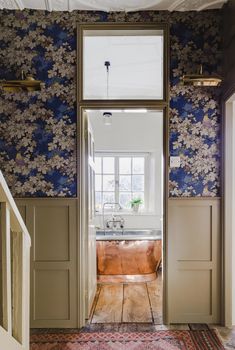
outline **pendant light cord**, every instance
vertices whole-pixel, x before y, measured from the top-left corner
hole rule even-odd
[[[107,99],[109,99],[109,69],[107,69]]]
[[[106,68],[106,74],[107,72],[106,77],[106,89],[107,99],[109,99],[109,68],[111,65],[109,61],[105,61],[104,64]]]

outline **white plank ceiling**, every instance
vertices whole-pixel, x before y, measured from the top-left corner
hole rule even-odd
[[[155,10],[184,11],[194,10],[199,11],[209,9],[221,8],[227,0],[0,0],[0,9],[18,9],[22,10],[26,8],[53,11],[62,11],[85,10],[100,10],[109,12],[110,11],[125,11],[148,10],[152,9]]]

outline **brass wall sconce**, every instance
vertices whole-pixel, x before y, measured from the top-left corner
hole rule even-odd
[[[222,77],[221,77],[218,75],[207,75],[203,74],[202,70],[202,66],[201,64],[199,74],[183,75],[183,77],[181,79],[184,85],[203,86],[218,86],[220,85],[222,81]]]
[[[27,74],[26,76],[22,70],[21,75],[21,80],[0,80],[0,86],[5,90],[3,91],[11,92],[15,92],[26,91],[30,92],[33,91],[37,91],[41,90],[41,81],[37,80],[34,79],[32,75]]]

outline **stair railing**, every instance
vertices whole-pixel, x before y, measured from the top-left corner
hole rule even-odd
[[[30,297],[29,293],[30,265],[30,249],[31,243],[30,236],[5,180],[0,170],[0,350],[29,350],[29,311]]]

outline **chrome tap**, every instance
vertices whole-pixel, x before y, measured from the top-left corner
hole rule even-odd
[[[103,204],[103,220],[104,232],[106,232],[106,229],[112,229],[116,230],[118,226],[122,230],[122,234],[124,230],[125,221],[123,217],[119,215],[117,215],[113,213],[112,212],[111,217],[105,220],[105,207],[109,206],[114,207],[114,211],[117,206],[120,211],[122,208],[120,204],[115,202],[107,202]]]
[[[118,224],[120,229],[124,229],[124,226],[125,222],[124,218],[119,215],[116,215],[112,214],[112,217],[106,220],[105,223],[105,228],[112,229],[117,229],[118,226]]]

